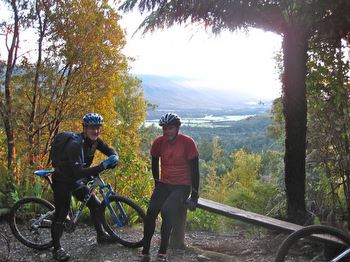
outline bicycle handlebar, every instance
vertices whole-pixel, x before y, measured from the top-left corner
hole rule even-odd
[[[34,171],[34,174],[40,177],[47,177],[55,172],[55,170],[53,169],[41,169],[43,170],[38,170]],[[87,178],[83,178],[78,180],[79,182],[79,180],[88,179],[89,181],[96,177],[97,177],[106,172],[109,169],[106,169],[102,171],[96,176],[91,176]]]

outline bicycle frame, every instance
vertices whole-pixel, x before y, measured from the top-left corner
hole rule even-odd
[[[51,227],[52,221],[48,219],[47,218],[54,215],[54,210],[52,211],[50,211],[45,214],[41,215],[38,219],[34,220],[32,225],[31,226],[31,227],[36,229],[40,227]]]
[[[83,210],[96,188],[99,188],[99,192],[105,202],[108,209],[112,215],[116,224],[120,227],[122,227],[123,223],[119,217],[116,214],[111,206],[109,199],[110,195],[116,195],[116,192],[112,189],[111,185],[103,181],[100,175],[98,175],[90,180],[87,184],[89,188],[89,192],[84,198],[77,211],[73,214],[71,223],[70,224],[73,229],[81,215]],[[49,175],[54,173],[54,170],[38,170],[33,173],[46,179],[49,183],[52,187],[52,181]],[[117,207],[122,215],[122,217],[127,223],[128,219],[127,214],[120,203],[116,203]],[[45,214],[37,220],[35,222],[39,224],[50,214]],[[48,212],[52,214],[54,211]],[[107,192],[104,190],[107,189]]]
[[[331,262],[337,262],[344,258],[350,254],[350,248],[348,248],[345,250],[330,261]]]
[[[102,226],[106,232],[110,235],[113,240],[127,247],[136,248],[142,246],[143,238],[141,231],[141,227],[145,218],[145,214],[141,207],[128,198],[116,193],[112,188],[110,184],[104,182],[100,175],[78,181],[77,185],[73,187],[76,190],[83,189],[77,194],[81,200],[73,210],[70,204],[68,213],[63,222],[63,230],[67,233],[72,233],[75,231],[77,222],[82,214],[84,209],[91,197],[95,198],[94,192],[97,189],[102,197],[100,197],[101,203],[97,212]],[[53,244],[51,233],[52,222],[55,218],[55,206],[47,200],[36,197],[26,197],[17,201],[11,209],[9,222],[11,230],[15,237],[26,246],[39,250],[51,248]],[[56,171],[52,170],[36,170],[34,174],[47,180],[52,187],[51,175]],[[76,195],[73,191],[71,195]]]
[[[94,190],[98,187],[99,187],[99,192],[104,200],[108,209],[113,216],[115,223],[120,227],[124,226],[123,225],[122,221],[120,220],[116,214],[111,206],[110,200],[109,199],[110,195],[116,195],[116,193],[112,188],[110,184],[106,184],[99,175],[92,181],[90,188],[89,195],[88,193],[88,198],[90,198]],[[116,204],[123,217],[123,219],[127,221],[128,218],[122,206],[118,201]],[[105,194],[104,189],[108,190]],[[86,200],[86,202],[84,200],[85,206],[87,202]],[[89,187],[89,182],[88,185]]]

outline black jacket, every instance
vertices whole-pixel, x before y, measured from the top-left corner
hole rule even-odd
[[[107,156],[117,154],[115,150],[110,147],[99,138],[95,141],[92,141],[88,138],[84,138],[83,134],[79,134],[82,136],[82,142],[75,140],[71,139],[67,144],[63,153],[62,160],[63,164],[55,169],[55,173],[53,176],[54,180],[69,182],[75,183],[74,182],[85,177],[95,176],[104,169],[101,165],[102,164],[91,167],[96,150],[98,150]],[[83,147],[83,155],[82,152],[82,145]]]

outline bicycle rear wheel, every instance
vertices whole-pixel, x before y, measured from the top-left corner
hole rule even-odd
[[[330,261],[350,246],[350,234],[333,227],[322,225],[311,225],[294,232],[285,239],[280,246],[276,256],[276,262],[291,261]],[[326,240],[323,238],[329,238],[333,240]],[[322,241],[319,237],[323,237]]]
[[[110,196],[110,205],[106,205],[105,200],[102,204],[104,209],[105,219],[103,224],[106,231],[119,243],[127,247],[136,248],[142,246],[143,240],[143,225],[145,214],[143,210],[135,203],[129,199],[125,198],[121,196]]]
[[[54,213],[54,206],[49,202],[43,199],[32,197],[24,198],[16,202],[12,209],[11,209],[9,222],[11,230],[14,235],[20,242],[29,247],[35,249],[42,250],[50,248],[53,244],[51,234],[51,228],[52,220]]]

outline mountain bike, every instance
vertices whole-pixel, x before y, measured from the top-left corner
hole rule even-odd
[[[102,179],[100,174],[90,179],[86,184],[89,188],[89,192],[79,206],[79,208],[74,212],[71,204],[69,213],[64,223],[64,231],[68,233],[74,232],[78,220],[81,215],[84,208],[96,188],[99,188],[99,192],[103,200],[101,204],[101,208],[105,215],[103,223],[104,229],[119,243],[127,247],[136,248],[142,246],[143,238],[143,223],[145,216],[144,211],[133,201],[116,193],[112,188],[110,184],[106,184]],[[12,208],[11,207],[9,222],[11,230],[14,235],[20,242],[29,247],[40,250],[48,249],[53,246],[51,231],[52,220],[55,212],[54,205],[47,200],[35,197],[26,197],[16,202]],[[52,187],[52,181],[50,175],[54,173],[54,170],[36,170],[34,174],[47,180]]]
[[[0,233],[0,261],[4,261],[4,262],[9,260],[10,248],[10,242],[8,238],[2,233]]]
[[[342,261],[350,261],[350,234],[337,228],[323,225],[311,225],[313,226],[308,226],[296,231],[290,235],[283,241],[278,250],[275,262],[290,261],[329,261],[333,262]]]

